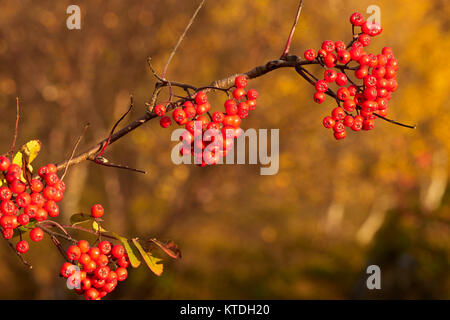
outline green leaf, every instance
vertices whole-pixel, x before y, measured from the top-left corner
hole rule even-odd
[[[132,239],[133,244],[134,244],[143,258],[149,268],[155,275],[159,276],[162,274],[163,270],[163,264],[159,263],[163,260],[155,257],[150,253],[145,252],[145,251],[142,247],[137,239]]]
[[[99,225],[97,221],[93,221],[92,226],[92,227],[97,233],[100,229],[100,232],[108,232],[108,231]]]
[[[123,244],[128,255],[128,257],[133,268],[137,268],[141,263],[141,261],[137,258],[135,250],[133,250],[133,249],[128,242],[128,239],[124,238],[113,232],[112,231],[112,235]]]
[[[76,225],[93,219],[94,218],[90,215],[82,213],[76,213],[78,214],[73,214],[70,218],[70,224],[72,225]]]

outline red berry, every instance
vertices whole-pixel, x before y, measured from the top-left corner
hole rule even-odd
[[[44,237],[44,233],[42,229],[38,227],[34,227],[30,232],[30,237],[32,241],[37,242],[41,241]]]
[[[104,212],[104,211],[103,207],[99,204],[96,204],[91,207],[91,215],[95,218],[101,218],[103,216]]]
[[[365,47],[369,45],[371,40],[371,37],[369,35],[365,34],[361,34],[358,39],[359,42]]]
[[[4,186],[2,187],[0,187],[0,199],[1,201],[6,200],[10,200],[12,196],[12,192],[13,193],[8,187]]]
[[[326,51],[329,52],[329,53],[334,51],[335,50],[335,46],[334,42],[330,40],[327,40],[323,42],[321,48]]]
[[[362,79],[366,76],[368,75],[368,68],[365,66],[360,67],[358,70],[355,71],[355,75],[358,79]]]
[[[347,115],[344,119],[344,125],[348,127],[352,127],[353,123],[354,123],[354,119],[353,116],[349,115]]]
[[[41,192],[43,189],[43,183],[38,179],[34,179],[30,181],[32,182],[31,183],[30,187],[32,191],[33,192],[38,193],[36,192]]]
[[[98,245],[98,247],[101,253],[106,255],[110,253],[111,251],[111,243],[107,241],[101,241]]]
[[[309,49],[304,52],[304,58],[308,61],[313,61],[316,57],[316,51],[313,49]]]
[[[338,121],[337,121],[334,126],[333,128],[334,132],[340,132],[345,131],[345,127],[343,123],[344,122]]]
[[[356,106],[356,104],[354,100],[352,99],[346,99],[343,104],[343,108],[345,111],[352,112],[355,110]]]
[[[350,92],[349,91],[346,87],[342,87],[337,90],[337,95],[338,99],[343,101],[347,100],[350,96]]]
[[[345,111],[341,108],[339,107],[337,107],[332,110],[332,114],[331,115],[334,120],[342,120],[344,119],[346,115]]]
[[[174,110],[172,114],[174,120],[179,123],[184,121],[186,119],[186,115],[185,111],[179,108],[175,110]]]
[[[336,66],[337,62],[337,58],[335,54],[331,53],[328,53],[324,59],[324,63],[328,68],[332,68]]]
[[[162,115],[163,117],[166,112],[166,107],[164,105],[158,104],[160,105],[156,105],[153,109],[153,112],[157,115],[161,117]]]
[[[321,80],[317,81],[315,85],[315,89],[319,92],[325,92],[327,91],[329,87],[327,82],[324,80]]]
[[[98,247],[93,247],[89,250],[89,254],[91,258],[91,259],[96,260],[97,260],[101,253]]]
[[[86,300],[97,300],[99,297],[99,292],[94,288],[89,288],[85,293],[84,295]]]
[[[127,269],[123,268],[124,267],[120,267],[116,269],[117,279],[119,281],[123,281],[127,278],[128,274]]]
[[[345,64],[351,60],[351,54],[346,50],[341,50],[337,53],[337,57],[338,61],[342,64]]]
[[[77,260],[79,259],[81,255],[81,251],[79,247],[74,245],[72,245],[67,249],[66,254],[69,260]]]
[[[60,270],[60,274],[65,278],[67,278],[74,274],[76,271],[76,269],[74,265],[68,262],[65,262],[62,266]]]
[[[233,96],[236,100],[240,100],[243,96],[244,97],[246,93],[244,89],[242,88],[236,88],[233,92]]]
[[[323,124],[325,128],[330,128],[334,127],[335,123],[335,121],[332,117],[328,116],[326,116],[323,120]]]
[[[337,77],[337,72],[335,70],[331,69],[328,69],[324,71],[324,80],[327,82],[331,83],[335,81]]]
[[[348,80],[347,76],[344,73],[338,72],[336,77],[336,81],[335,79],[337,85],[342,86],[346,85]]]
[[[201,91],[196,94],[195,99],[196,104],[199,105],[204,104],[208,102],[208,98],[206,93],[202,91]]]
[[[17,179],[10,184],[10,188],[13,193],[18,194],[23,193],[26,189],[26,184],[21,181]]]
[[[186,100],[183,104],[183,109],[185,112],[187,118],[191,118],[195,116],[196,114],[196,109],[192,103],[193,102],[187,101]]]
[[[95,276],[99,279],[105,280],[108,276],[110,271],[110,268],[107,266],[103,266],[98,268],[97,269],[95,272]]]
[[[356,12],[351,15],[350,20],[351,24],[353,24],[355,26],[360,26],[364,23],[364,19],[362,14],[357,12]]]
[[[29,245],[27,241],[23,240],[17,243],[16,248],[17,252],[22,253],[22,254],[27,252],[29,249]]]
[[[335,47],[337,53],[338,52],[342,50],[346,50],[346,44],[342,41],[338,40],[340,41],[336,41],[335,43]]]
[[[117,259],[124,257],[125,253],[125,248],[121,245],[116,245],[112,248],[112,252],[111,252],[114,258],[115,257]]]
[[[30,216],[24,213],[22,214],[20,214],[17,218],[18,223],[23,226],[27,225],[28,224],[30,220]]]
[[[242,88],[246,87],[247,83],[247,79],[245,75],[240,75],[235,78],[235,84],[236,88]]]
[[[250,99],[256,99],[258,98],[258,94],[257,90],[253,89],[249,89],[251,90],[248,90],[247,94],[247,98]]]
[[[315,102],[319,104],[323,103],[325,99],[325,94],[322,92],[315,92],[314,97],[313,97]]]
[[[48,214],[47,211],[42,208],[38,208],[37,210],[34,218],[38,221],[43,221],[47,219],[48,218]]]
[[[338,132],[334,132],[334,136],[336,140],[340,140],[345,138],[346,136],[346,131],[344,130],[345,131]]]
[[[6,171],[10,165],[10,161],[7,157],[1,156],[0,157],[0,171]]]
[[[169,116],[164,116],[160,118],[160,123],[161,127],[166,128],[167,128],[171,125],[172,121]]]

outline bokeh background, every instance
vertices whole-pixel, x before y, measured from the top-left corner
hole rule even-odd
[[[353,11],[363,12],[372,4],[380,5],[383,33],[373,41],[370,52],[377,52],[387,45],[392,47],[401,65],[398,76],[399,88],[390,103],[390,117],[408,123],[418,123],[417,131],[378,121],[373,132],[349,133],[345,140],[337,142],[321,123],[332,107],[332,101],[319,105],[312,103],[313,88],[291,70],[278,70],[249,83],[261,93],[258,109],[245,121],[244,128],[280,128],[280,170],[276,176],[259,176],[259,165],[226,165],[209,168],[172,164],[170,154],[174,143],[170,141],[170,131],[151,121],[110,147],[105,155],[113,162],[125,164],[149,171],[147,175],[97,166],[86,162],[70,168],[66,180],[68,191],[62,205],[60,221],[67,222],[71,214],[88,210],[93,203],[101,202],[106,208],[105,227],[131,237],[173,239],[180,247],[184,257],[178,262],[165,257],[164,275],[157,277],[144,267],[134,270],[127,281],[121,284],[109,299],[201,299],[234,298],[244,299],[367,298],[450,298],[450,195],[448,181],[450,138],[449,92],[450,4],[446,0],[410,1],[395,0],[383,1],[306,0],[290,52],[300,55],[309,47],[317,48],[326,39],[350,41],[351,30],[348,18]],[[35,137],[44,143],[35,166],[67,159],[86,121],[91,125],[79,150],[86,148],[106,136],[113,124],[128,107],[130,93],[134,94],[136,107],[126,120],[131,121],[142,113],[154,87],[154,80],[145,62],[149,55],[159,71],[199,2],[182,0],[103,0],[77,0],[82,12],[82,30],[69,31],[66,27],[66,9],[73,1],[34,0],[0,0],[0,145],[3,153],[10,149],[14,128],[16,95],[22,100],[18,146]],[[280,56],[297,7],[297,0],[282,1],[208,0],[168,69],[168,78],[201,86],[238,72],[243,72]],[[62,259],[48,239],[32,247],[27,257],[35,267],[31,272],[26,269],[3,241],[0,247],[0,299],[78,299],[58,276]],[[382,290],[367,291],[365,269],[372,264],[380,265],[382,273]]]

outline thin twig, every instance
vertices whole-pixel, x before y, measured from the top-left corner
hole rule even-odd
[[[300,0],[299,6],[298,7],[296,16],[287,41],[283,52],[280,58],[280,59],[284,59],[288,54],[295,30],[298,23],[302,8],[303,2],[303,0]]]
[[[172,51],[164,67],[162,74],[162,78],[165,79],[165,78],[167,71],[169,65],[179,46],[185,37],[186,34],[189,29],[194,21],[198,13],[206,0],[202,0],[201,2],[192,16],[188,24],[179,38],[178,41]]]
[[[21,253],[17,252],[16,248],[14,246],[9,240],[5,239],[9,246],[19,258],[23,264],[27,266],[29,269],[33,269],[33,266],[28,262],[25,259]]]
[[[84,129],[82,133],[79,137],[72,151],[71,155],[67,164],[72,160],[79,145],[79,144],[84,136],[88,127],[89,127],[89,123],[87,123],[84,127]],[[66,165],[64,172],[61,178],[61,180],[62,182],[66,174],[68,169],[68,165]]]
[[[373,114],[377,117],[393,124],[394,124],[408,128],[412,129],[416,129],[417,126],[415,125],[409,125],[401,123],[391,119],[389,119],[374,112]]]
[[[10,159],[11,157],[11,162],[13,159],[15,150],[15,146],[18,134],[18,128],[20,115],[19,117],[19,97],[16,97],[16,116],[15,131],[13,139],[11,154]]]

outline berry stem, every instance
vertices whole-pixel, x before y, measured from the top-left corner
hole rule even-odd
[[[19,114],[19,109],[20,111],[19,104],[19,97],[16,97],[16,115],[15,130],[12,145],[11,153],[10,158],[12,163],[15,151],[15,147],[18,134],[18,128],[20,115]]]
[[[409,125],[398,122],[394,120],[390,119],[387,118],[377,114],[378,113],[372,113],[377,117],[383,119],[383,120],[391,123],[397,125],[408,128],[412,129],[416,129],[417,126],[415,125]]]

